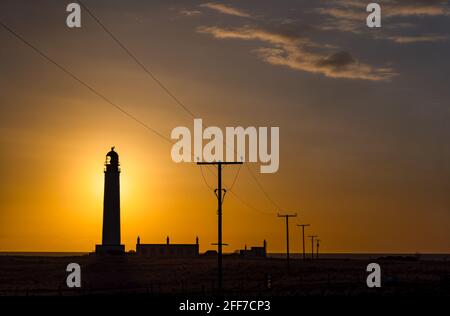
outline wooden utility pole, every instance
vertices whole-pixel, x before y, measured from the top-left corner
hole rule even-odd
[[[290,265],[289,260],[290,262],[289,249],[289,218],[292,217],[297,217],[297,215],[296,213],[292,215],[286,214],[283,215],[279,214],[278,213],[278,217],[283,217],[285,218],[286,226],[286,253],[287,263],[288,269]]]
[[[320,258],[319,257],[319,247],[320,239],[317,239],[316,242],[316,259]]]
[[[296,226],[302,227],[302,241],[303,249],[302,247],[303,251],[303,260],[307,259],[305,257],[305,239],[304,228],[308,226],[310,226],[310,224],[299,224]]]
[[[219,161],[217,162],[198,162],[197,165],[217,165],[218,171],[218,188],[214,191],[217,197],[218,203],[218,240],[217,244],[218,248],[218,290],[221,291],[222,289],[222,281],[223,277],[222,268],[222,245],[223,247],[222,238],[222,208],[223,198],[226,194],[226,190],[222,188],[222,165],[233,165],[242,164],[242,162],[223,162]],[[221,194],[224,193],[224,195]]]
[[[313,261],[314,257],[314,238],[316,238],[319,236],[315,235],[311,235],[307,237],[311,238],[311,245],[312,247],[311,252],[311,258]]]

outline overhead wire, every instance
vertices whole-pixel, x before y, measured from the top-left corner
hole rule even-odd
[[[105,24],[95,15],[93,11],[88,8],[81,0],[77,0],[81,7],[83,7],[86,11],[100,26],[113,40],[118,45],[122,48],[129,57],[145,72],[174,100],[183,110],[193,118],[197,118],[196,117],[193,112],[189,109],[187,105],[178,98],[176,96],[162,81],[158,79],[156,75],[145,66],[136,56],[131,50],[127,48],[125,44],[107,28]],[[279,206],[263,187],[260,181],[256,177],[251,170],[247,164],[246,167],[250,174],[252,178],[256,183],[258,187],[262,192],[267,199],[273,206],[279,210],[282,210]]]
[[[6,30],[29,47],[39,55],[54,65],[66,74],[96,95],[134,121],[165,141],[173,145],[173,141],[161,133],[126,110],[118,104],[112,101],[102,93],[50,57],[38,48],[5,24],[0,21],[0,25]],[[88,13],[102,28],[140,67],[144,71],[185,111],[192,117],[195,118],[195,116],[191,110],[180,100],[134,55],[95,15],[85,4],[78,0],[80,4]],[[265,190],[252,172],[250,168],[246,166],[249,172],[256,183],[265,196],[273,205],[278,206]],[[238,178],[241,166],[239,168],[229,189],[231,192]],[[202,170],[201,169],[202,177],[209,188],[213,189],[207,182]],[[232,194],[242,202],[245,201],[237,195],[234,191]],[[243,203],[249,207],[250,203]],[[208,167],[208,171],[212,172]],[[253,206],[249,208],[255,209]]]

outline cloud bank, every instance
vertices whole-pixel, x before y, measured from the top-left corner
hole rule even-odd
[[[215,26],[199,26],[196,31],[223,40],[230,39],[246,41],[254,41],[262,46],[254,50],[258,58],[271,65],[287,67],[294,70],[323,75],[327,77],[376,81],[389,81],[398,74],[391,67],[370,65],[359,60],[346,50],[339,50],[332,45],[319,43],[312,40],[313,31],[322,32],[336,31],[357,34],[366,34],[374,39],[390,41],[397,44],[432,43],[447,41],[450,36],[438,34],[397,34],[404,30],[409,30],[415,27],[416,17],[450,16],[447,0],[385,0],[381,2],[383,18],[393,19],[397,17],[396,21],[391,21],[385,31],[368,35],[365,23],[367,16],[366,8],[367,4],[359,0],[337,0],[330,2],[319,2],[317,7],[302,13],[317,15],[322,18],[322,22],[315,25],[291,25],[282,21],[278,23],[264,21],[248,12],[222,3],[203,3],[200,7],[210,9],[225,15],[241,17],[255,24],[235,27]],[[411,17],[405,22],[404,17]]]
[[[265,44],[269,44],[273,47],[262,47],[255,50],[259,58],[271,65],[284,66],[295,70],[325,75],[327,77],[335,78],[358,79],[377,81],[388,81],[397,74],[389,67],[382,67],[378,68],[361,62],[354,58],[349,52],[345,51],[332,52],[327,54],[318,52],[314,52],[309,48],[327,48],[326,45],[322,45],[313,42],[306,37],[298,34],[252,27],[228,28],[214,27],[200,27],[196,30],[201,33],[211,35],[217,39],[233,39],[258,41]]]

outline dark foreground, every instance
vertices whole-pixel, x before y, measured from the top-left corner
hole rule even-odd
[[[136,294],[147,295],[186,295],[201,297],[213,296],[216,292],[216,258],[203,257],[188,259],[149,259],[130,256],[110,258],[104,258],[93,256],[65,257],[36,257],[0,256],[0,295],[40,296],[55,295],[67,296],[72,295]],[[264,297],[340,295],[347,296],[372,295],[431,295],[450,296],[450,263],[445,261],[413,261],[394,259],[374,261],[380,264],[382,275],[382,288],[368,288],[366,284],[368,260],[327,259],[303,262],[299,260],[291,261],[291,270],[287,271],[286,261],[281,259],[245,259],[230,256],[224,258],[224,294],[232,296],[251,296]],[[69,263],[78,263],[81,267],[82,288],[78,289],[68,289],[66,283],[67,275],[66,268]]]

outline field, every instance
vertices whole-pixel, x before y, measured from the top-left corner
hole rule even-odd
[[[134,294],[157,295],[161,294],[210,296],[216,293],[217,282],[216,257],[203,257],[187,259],[150,259],[133,256],[115,257],[98,257],[91,255],[69,257],[0,256],[0,295],[65,295]],[[342,295],[346,296],[365,295],[439,295],[450,296],[450,265],[447,261],[403,260],[399,258],[392,258],[376,261],[381,265],[382,281],[382,288],[368,288],[366,284],[367,275],[366,266],[371,261],[350,259],[323,259],[311,261],[291,260],[290,269],[287,269],[286,261],[282,259],[245,259],[235,256],[224,256],[224,293],[229,295],[256,296],[267,296]],[[82,288],[78,289],[68,289],[66,285],[67,272],[65,267],[71,262],[78,263],[81,267]]]

